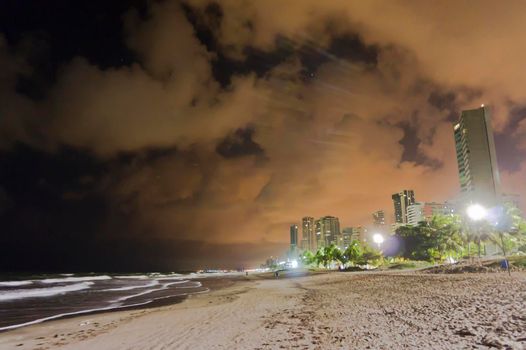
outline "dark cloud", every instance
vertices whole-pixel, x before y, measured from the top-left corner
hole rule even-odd
[[[403,129],[404,135],[402,139],[398,142],[404,147],[404,150],[401,159],[402,162],[413,162],[419,165],[424,165],[433,169],[437,169],[444,164],[439,160],[435,159],[429,157],[419,149],[419,145],[421,144],[422,140],[418,136],[418,126],[410,123],[402,122],[397,125]]]
[[[436,91],[432,91],[428,98],[428,102],[440,110],[450,110],[454,108],[455,106],[456,95],[452,92],[447,92],[443,93]]]
[[[344,34],[333,37],[327,50],[329,54],[333,55],[339,59],[347,60],[355,62],[361,62],[367,65],[375,66],[378,62],[378,56],[379,48],[374,45],[367,45],[357,33],[344,33]]]
[[[49,69],[46,64],[51,65],[53,70],[76,56],[83,56],[90,62],[103,68],[116,67],[132,63],[135,59],[134,53],[125,44],[121,16],[132,8],[142,13],[146,10],[148,2],[144,0],[116,0],[109,3],[101,0],[79,1],[74,2],[55,0],[44,3],[37,1],[13,1],[9,0],[0,2],[0,31],[6,38],[9,44],[14,46],[31,40],[30,48],[26,45],[23,49],[30,51],[30,58],[38,69]]]
[[[249,127],[248,128],[240,129],[236,130],[232,135],[230,135],[220,142],[216,148],[217,152],[221,155],[226,158],[233,158],[243,156],[251,155],[262,156],[264,155],[264,151],[259,144],[253,141],[254,129]]]
[[[192,25],[195,31],[195,35],[202,45],[206,47],[208,51],[214,53],[211,63],[213,77],[217,81],[224,87],[231,85],[233,75],[247,74],[253,72],[259,77],[262,76],[277,65],[281,63],[294,54],[294,49],[285,38],[276,37],[276,48],[270,51],[263,50],[249,46],[243,47],[243,58],[238,57],[234,58],[225,55],[217,37],[215,33],[221,25],[223,14],[221,6],[217,3],[212,2],[205,7],[203,11],[199,11],[192,7],[183,4],[183,8],[187,19]]]
[[[509,115],[509,122],[505,129],[495,134],[495,142],[497,153],[497,159],[499,167],[513,173],[521,170],[522,163],[526,155],[526,149],[524,146],[524,138],[526,135],[524,128],[526,121],[526,107],[522,106],[517,106],[512,108]]]
[[[454,10],[467,16],[450,16],[451,10],[439,4],[364,2],[300,0],[255,2],[190,0],[186,1],[80,2],[57,1],[49,3],[5,2],[1,12],[0,63],[0,198],[2,269],[138,269],[173,269],[223,265],[257,264],[270,254],[279,254],[286,245],[288,226],[306,215],[320,216],[329,214],[339,216],[343,226],[368,225],[373,210],[392,208],[390,193],[413,187],[419,200],[448,200],[459,190],[451,123],[461,110],[485,103],[492,106],[504,187],[524,192],[526,124],[519,106],[526,105],[521,81],[523,54],[516,41],[523,33],[523,10],[508,12],[484,1],[474,9],[455,2]],[[490,33],[480,26],[490,14],[495,26]]]

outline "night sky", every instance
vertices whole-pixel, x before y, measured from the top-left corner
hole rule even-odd
[[[525,3],[484,1],[349,1],[345,0],[185,1],[38,1],[10,0],[0,1],[0,271],[128,271],[177,270],[210,267],[246,267],[258,265],[268,256],[282,253],[288,244],[288,226],[306,216],[338,215],[343,226],[369,225],[372,212],[382,208],[392,217],[391,194],[405,188],[414,189],[418,201],[442,201],[452,198],[459,190],[451,122],[465,109],[491,105],[503,190],[526,198],[526,78]]]

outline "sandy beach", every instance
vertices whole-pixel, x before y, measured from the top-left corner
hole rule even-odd
[[[191,296],[182,303],[155,308],[92,315],[48,322],[6,332],[0,334],[0,349],[232,349],[400,349],[447,349],[484,348],[526,349],[526,272],[516,272],[510,277],[503,273],[443,275],[408,272],[368,272],[364,273],[333,273],[296,278],[268,279],[249,278],[210,293]]]

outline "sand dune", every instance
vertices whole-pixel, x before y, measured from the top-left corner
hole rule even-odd
[[[526,273],[518,272],[509,277],[505,273],[493,274],[436,275],[412,273],[336,273],[289,279],[239,281],[234,286],[192,297],[180,304],[160,308],[136,311],[118,312],[50,322],[0,334],[0,349],[9,349],[218,349],[396,349],[403,348],[420,349],[495,348],[526,349]]]

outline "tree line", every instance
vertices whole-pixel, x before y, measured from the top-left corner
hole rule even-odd
[[[428,221],[423,221],[415,226],[408,225],[397,228],[396,232],[384,242],[382,251],[372,248],[365,242],[354,240],[346,247],[342,249],[334,245],[319,248],[316,252],[304,251],[300,256],[301,261],[306,265],[311,265],[329,267],[335,264],[343,267],[372,264],[377,264],[382,261],[383,257],[399,257],[412,260],[435,262],[441,262],[447,259],[459,260],[465,258],[470,258],[475,255],[481,256],[483,247],[487,243],[493,243],[504,256],[513,251],[520,251],[526,254],[526,222],[522,217],[519,209],[511,205],[497,207],[492,220],[473,221],[466,217],[458,215],[435,215]]]

